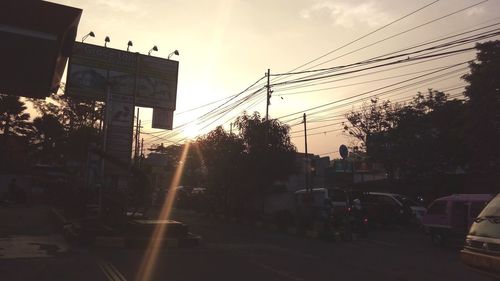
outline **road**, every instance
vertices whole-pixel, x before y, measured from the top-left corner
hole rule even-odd
[[[176,212],[173,218],[189,224],[191,231],[203,236],[203,245],[195,248],[175,248],[161,249],[152,280],[186,280],[277,280],[290,281],[313,280],[382,280],[386,281],[437,280],[467,280],[480,281],[488,279],[464,267],[458,260],[458,248],[437,248],[432,246],[425,235],[413,231],[396,229],[371,232],[368,238],[350,242],[327,242],[259,229],[253,226],[235,224],[214,218],[209,218],[187,212]],[[38,216],[33,219],[33,228],[17,227],[11,223],[10,232],[4,227],[0,234],[0,280],[92,280],[115,281],[135,280],[137,269],[144,255],[142,249],[84,248],[69,247],[61,236],[52,232],[43,226],[43,209],[39,210],[35,209]],[[30,221],[26,215],[23,222]]]

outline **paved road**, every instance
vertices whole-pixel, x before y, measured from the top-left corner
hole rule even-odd
[[[163,249],[158,257],[158,265],[154,271],[153,280],[218,280],[280,280],[289,281],[312,280],[380,280],[388,281],[433,280],[463,280],[480,281],[488,279],[466,269],[458,260],[458,249],[442,249],[431,246],[426,237],[419,233],[401,230],[379,231],[372,233],[369,238],[351,242],[325,242],[262,230],[249,226],[227,223],[220,220],[177,211],[174,218],[189,224],[191,231],[204,236],[204,243],[201,247],[182,249]],[[114,281],[135,280],[135,275],[143,255],[143,251],[136,249],[106,249],[58,248],[41,257],[2,257],[2,247],[0,243],[0,280],[110,280]],[[44,237],[57,240],[57,235],[46,233],[36,233],[32,236]],[[26,235],[11,234],[10,238],[26,239]]]

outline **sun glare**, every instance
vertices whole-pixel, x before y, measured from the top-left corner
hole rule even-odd
[[[143,258],[140,265],[136,278],[137,281],[150,281],[152,277],[162,245],[164,236],[167,230],[165,224],[159,224],[154,230],[151,239],[150,239]],[[169,220],[175,198],[177,189],[175,188],[179,185],[184,168],[185,160],[189,152],[189,142],[184,146],[179,163],[180,163],[175,172],[169,188],[169,191],[164,202],[159,215],[158,220]]]
[[[193,125],[188,125],[183,131],[184,136],[187,138],[192,139],[197,137],[200,133],[200,132],[197,126]]]

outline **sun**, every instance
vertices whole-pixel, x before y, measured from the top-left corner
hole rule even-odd
[[[200,131],[197,126],[193,125],[188,125],[183,131],[183,133],[186,138],[193,139],[197,137],[200,133]]]

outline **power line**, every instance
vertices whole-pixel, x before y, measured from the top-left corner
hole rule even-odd
[[[482,4],[488,1],[489,0],[484,0],[482,1],[477,3],[466,7],[445,15],[424,23],[403,31],[382,39],[370,44],[336,57],[321,63],[308,68],[306,69],[310,69],[324,64],[332,61],[336,59],[340,58],[367,48],[377,44],[388,40],[409,32],[430,24],[462,12]]]
[[[392,25],[418,12],[440,1],[436,0],[417,9],[381,27],[362,36],[341,46],[318,57],[299,66],[295,68],[288,72],[290,73],[303,67],[319,60],[333,53],[338,51],[359,41],[371,35]],[[279,78],[275,80],[279,80],[281,78]],[[283,74],[281,75],[287,75],[285,74],[287,73]]]
[[[323,105],[317,106],[304,110],[289,114],[279,117],[277,118],[279,119],[291,116],[300,113],[325,107],[333,104],[352,99],[358,97],[364,96],[371,93],[388,88],[404,83],[418,79],[427,76],[438,73],[442,71],[447,70],[460,65],[464,64],[464,62],[463,62],[449,66],[446,67],[439,70],[433,71],[429,73],[421,75],[399,82],[388,85],[372,90],[346,98],[331,102]]]
[[[439,49],[443,50],[446,47],[457,46],[479,41],[479,40],[494,37],[500,35],[499,28],[481,33],[472,35],[464,38],[455,40],[415,51],[398,54],[399,53],[413,49],[417,47],[421,47],[429,44],[434,43],[464,34],[461,34],[423,44],[417,45],[413,47],[406,48],[383,55],[378,56],[365,60],[359,62],[353,63],[346,65],[327,68],[317,70],[313,70],[303,73],[314,72],[323,72],[310,75],[293,80],[288,81],[295,81],[300,79],[316,77],[319,75],[323,75],[335,71],[343,70],[364,65],[381,62],[402,57],[406,58],[414,55],[419,53],[429,52],[427,54],[435,53]],[[419,56],[416,58],[420,58],[423,56]],[[435,52],[430,52],[429,51],[433,51]],[[498,23],[494,25],[500,24]]]

